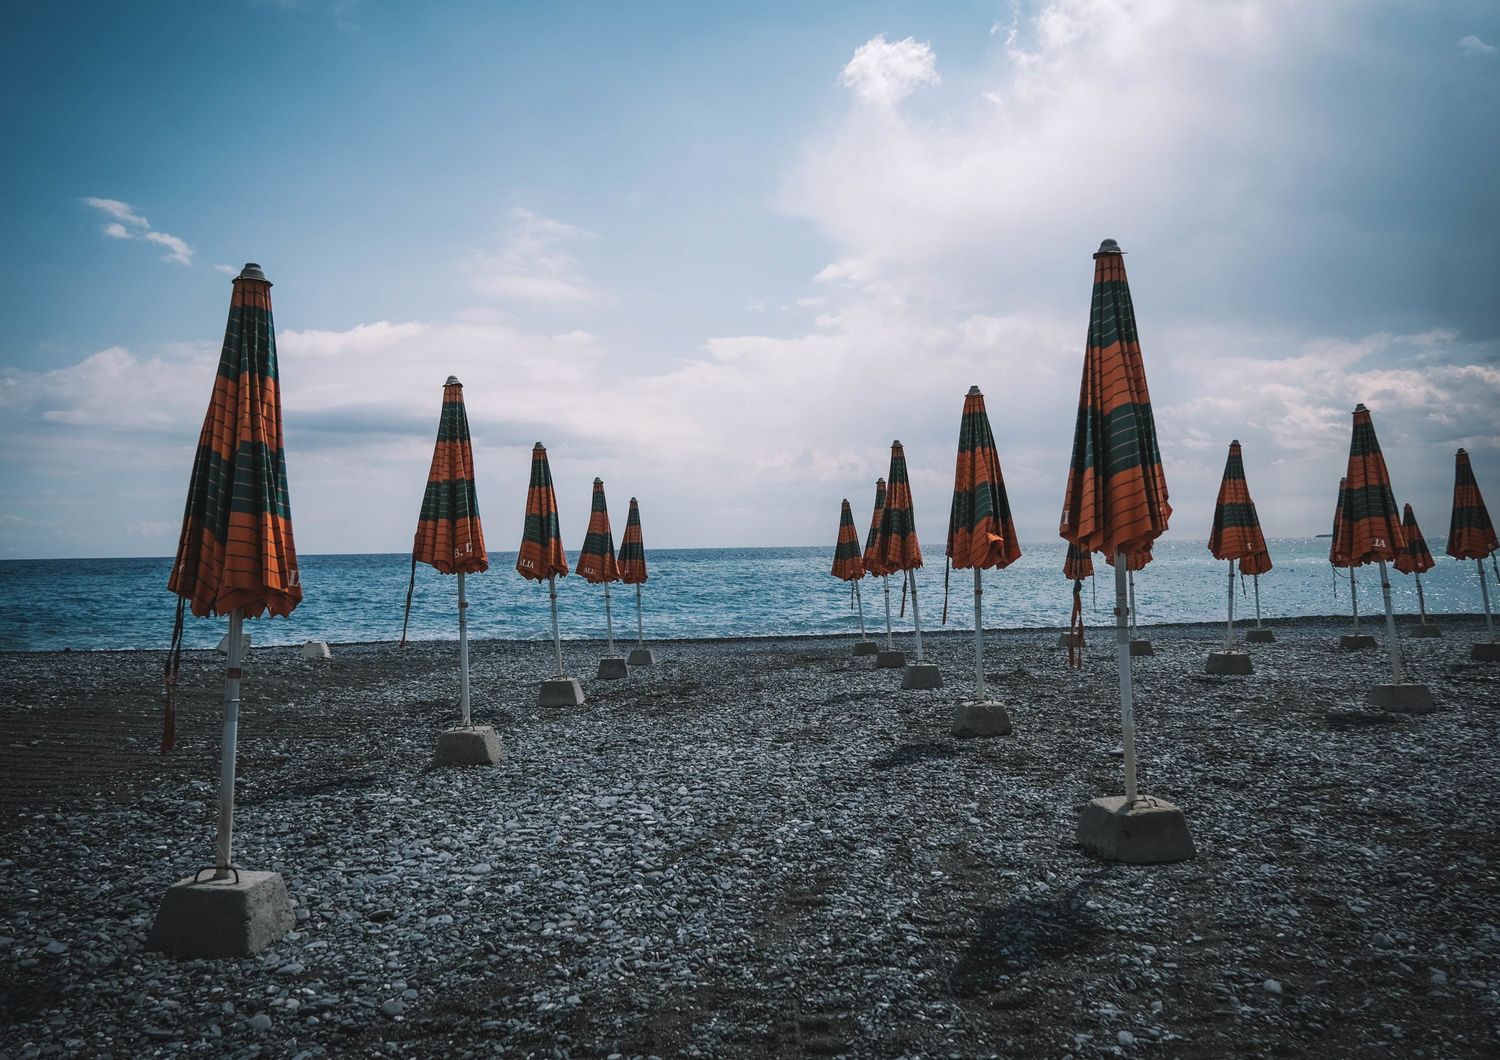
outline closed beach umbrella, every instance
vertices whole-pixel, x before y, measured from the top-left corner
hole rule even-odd
[[[1396,505],[1389,476],[1370,413],[1362,403],[1354,409],[1349,460],[1345,478],[1343,515],[1337,548],[1352,567],[1374,562],[1379,566],[1385,610],[1394,684],[1402,684],[1400,650],[1396,637],[1387,566],[1405,547],[1400,511]]]
[[[1329,557],[1329,562],[1333,568],[1347,568],[1349,572],[1349,585],[1352,613],[1352,635],[1357,636],[1359,628],[1359,616],[1357,598],[1357,590],[1354,573],[1354,564],[1350,562],[1348,557],[1345,513],[1345,506],[1347,490],[1347,477],[1341,477],[1333,520]]]
[[[982,589],[982,569],[1003,569],[1021,556],[993,436],[982,393],[976,385],[970,388],[963,406],[946,549],[948,559],[954,569],[974,568],[974,589],[976,674],[976,701],[986,700],[983,654]]]
[[[1066,577],[1073,581],[1073,600],[1068,633],[1069,665],[1076,669],[1082,666],[1084,641],[1084,629],[1081,596],[1082,579],[1094,577],[1094,569],[1091,554],[1068,542],[1063,571]]]
[[[568,575],[569,569],[560,534],[557,504],[546,449],[539,441],[534,446],[523,536],[515,569],[526,579],[548,582],[557,676],[564,676],[557,611],[556,577]]]
[[[884,594],[887,634],[886,651],[893,650],[893,640],[889,580],[890,570],[885,567],[879,549],[880,530],[883,522],[887,493],[885,478],[877,478],[872,519],[866,539],[862,562],[866,574],[882,577]]]
[[[1406,503],[1403,508],[1402,528],[1406,547],[1398,553],[1393,562],[1398,572],[1414,575],[1419,601],[1419,608],[1422,626],[1426,626],[1425,600],[1421,583],[1421,574],[1431,569],[1435,563],[1416,518],[1411,503]]]
[[[860,544],[849,501],[844,499],[841,505],[841,513],[834,559],[831,571],[832,576],[851,583],[851,590],[858,612],[861,642],[866,639],[865,626],[859,589],[859,584],[865,573]]]
[[[1482,560],[1495,552],[1500,545],[1465,449],[1461,448],[1456,451],[1453,506],[1446,549],[1448,555],[1460,560],[1473,559],[1476,563],[1485,609],[1487,636],[1494,641],[1493,615]]]
[[[914,572],[922,566],[922,558],[915,528],[913,503],[903,448],[899,440],[893,442],[880,528],[876,543],[876,552],[883,574],[906,572],[911,593],[917,663],[922,664],[923,655],[916,583]]]
[[[465,575],[487,571],[488,562],[475,492],[472,448],[461,382],[451,375],[443,387],[443,401],[435,447],[413,544],[412,563],[401,644],[405,645],[417,563],[427,563],[440,573],[457,575],[462,727],[471,727],[470,693],[465,584]]]
[[[184,603],[199,617],[229,614],[228,659],[225,674],[225,704],[215,868],[217,877],[229,876],[232,860],[233,801],[244,616],[288,616],[303,599],[294,544],[282,436],[279,380],[269,282],[256,264],[250,262],[235,279],[221,356],[190,479],[181,536],[168,588],[180,597],[168,670],[168,704],[162,751],[170,750],[174,742],[171,696],[180,660]]]
[[[607,626],[608,656],[616,656],[613,637],[610,591],[610,583],[620,579],[602,479],[596,477],[593,486],[590,518],[585,540],[577,561],[576,572],[590,584],[603,584]]]
[[[643,543],[642,529],[637,498],[630,498],[626,527],[618,555],[617,565],[622,582],[635,587],[638,623],[638,651],[644,652],[642,607],[640,586],[647,581],[648,575]]]
[[[1171,512],[1122,252],[1114,240],[1104,240],[1096,254],[1090,321],[1070,468],[1059,534],[1084,552],[1100,552],[1115,562],[1117,650],[1125,764],[1125,794],[1120,810],[1129,814],[1137,800],[1130,652],[1130,621],[1126,567],[1135,553],[1144,563],[1151,543],[1167,529]]]
[[[1217,499],[1208,547],[1215,559],[1228,561],[1228,614],[1225,643],[1226,651],[1232,648],[1235,565],[1240,562],[1242,574],[1246,571],[1245,561],[1253,559],[1256,594],[1257,626],[1259,623],[1258,572],[1270,569],[1269,555],[1245,478],[1241,446],[1237,439],[1231,443]]]

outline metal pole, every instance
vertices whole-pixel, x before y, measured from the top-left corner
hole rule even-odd
[[[885,608],[885,612],[887,632],[887,651],[894,650],[892,633],[890,595],[889,576],[884,574],[882,577],[884,586]]]
[[[1261,628],[1261,614],[1258,587],[1258,573],[1252,576],[1252,580],[1254,588],[1254,592],[1256,615],[1256,629]]]
[[[1484,573],[1482,559],[1476,559],[1476,566],[1480,581],[1485,612],[1487,635],[1493,642],[1494,639],[1494,630],[1492,613],[1486,578]]]
[[[1133,706],[1131,677],[1129,592],[1125,553],[1121,551],[1116,554],[1116,579],[1117,653],[1124,753],[1126,810],[1132,807],[1137,797]]]
[[[982,587],[981,569],[976,565],[974,569],[975,650],[976,654],[976,702],[983,702],[987,701],[983,648],[983,626],[981,605]]]
[[[457,574],[459,622],[459,635],[461,678],[461,694],[462,726],[466,728],[471,726],[469,664],[466,612],[468,606],[465,593],[465,574],[461,571]]]
[[[240,700],[240,683],[242,672],[243,609],[237,608],[231,612],[228,641],[228,660],[225,672],[225,712],[221,750],[221,770],[219,800],[219,813],[216,838],[216,867],[215,878],[228,878],[232,864],[232,842],[238,711]]]
[[[1232,650],[1233,642],[1234,602],[1234,561],[1230,559],[1228,578],[1228,618],[1226,630],[1225,647],[1226,651]]]
[[[1354,574],[1354,567],[1352,563],[1349,568],[1350,594],[1352,606],[1353,622],[1353,633],[1358,636],[1359,626],[1359,615],[1357,601],[1356,586]]]
[[[854,591],[858,612],[861,641],[867,640],[867,637],[862,605],[862,596],[860,592],[860,583],[858,579],[854,583]]]
[[[608,656],[613,658],[616,654],[613,635],[610,586],[607,581],[604,585],[604,599],[606,611],[608,646]]]
[[[1425,599],[1422,588],[1420,577],[1420,572],[1414,572],[1414,575],[1419,598],[1420,624],[1427,625],[1427,618],[1425,610]]]
[[[1403,683],[1399,643],[1397,638],[1386,563],[1383,559],[1378,561],[1387,623],[1387,629],[1392,667],[1393,683],[1398,685]]]
[[[638,647],[643,648],[643,626],[641,596],[641,590],[640,583],[636,583],[635,587],[636,603],[637,603]]]
[[[908,573],[913,612],[916,654],[916,663],[921,664],[923,660],[923,651],[918,608],[916,584],[915,568]]]
[[[555,651],[556,669],[556,675],[560,678],[565,676],[563,666],[557,608],[557,594],[555,584],[555,575],[549,575],[549,591],[551,610],[551,617]]]
[[[1133,572],[1127,570],[1128,595],[1129,627],[1131,638],[1135,639],[1138,634],[1136,616],[1134,584],[1133,579]]]

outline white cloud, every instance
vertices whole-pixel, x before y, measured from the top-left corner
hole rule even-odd
[[[194,251],[185,241],[178,237],[153,228],[147,218],[130,205],[119,200],[95,197],[84,197],[80,201],[85,205],[100,212],[113,220],[101,226],[101,232],[108,238],[125,240],[140,239],[160,246],[168,250],[163,259],[187,266],[192,264]]]
[[[1466,54],[1475,55],[1490,55],[1496,52],[1496,47],[1487,43],[1475,35],[1467,35],[1458,41],[1458,48]]]
[[[516,208],[509,212],[507,229],[496,252],[474,252],[467,263],[470,286],[478,295],[501,300],[548,304],[584,303],[594,300],[598,292],[579,274],[577,258],[572,248],[598,238],[595,234],[576,226],[538,215],[526,209]]]
[[[883,35],[877,35],[858,48],[840,75],[840,83],[854,91],[863,102],[884,108],[893,108],[922,85],[939,83],[940,78],[935,69],[936,57],[929,44],[916,41],[909,37],[893,43],[887,42]]]
[[[214,270],[226,275],[233,276],[237,276],[241,270],[231,265],[225,264],[216,264],[212,266]]]

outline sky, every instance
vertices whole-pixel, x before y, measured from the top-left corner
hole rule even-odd
[[[300,552],[400,552],[410,549],[448,375],[464,381],[480,506],[491,551],[518,547],[533,442],[548,445],[567,547],[583,543],[594,476],[605,479],[618,541],[629,497],[639,497],[648,548],[834,544],[842,497],[864,530],[893,438],[904,442],[927,563],[941,562],[961,410],[970,384],[984,391],[1021,543],[1056,543],[1087,331],[1093,252],[1105,237],[1124,247],[1173,513],[1169,536],[1205,540],[1230,439],[1242,441],[1247,478],[1268,537],[1327,532],[1356,402],[1371,408],[1399,502],[1410,501],[1429,536],[1447,532],[1455,448],[1467,446],[1489,502],[1500,503],[1500,5],[1484,2],[1103,0],[928,3],[397,4],[374,0],[18,4],[0,41],[0,129],[10,164],[0,169],[7,248],[0,275],[0,558],[171,555],[224,330],[232,274],[256,260],[273,286],[291,504]]]

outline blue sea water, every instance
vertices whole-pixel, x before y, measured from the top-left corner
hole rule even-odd
[[[859,629],[847,585],[829,576],[833,548],[657,549],[648,552],[650,578],[642,593],[646,640],[766,635],[851,634]],[[0,650],[164,649],[170,640],[176,598],[166,590],[170,558],[0,561]],[[263,619],[246,624],[256,645],[296,644],[312,638],[337,643],[399,640],[410,567],[409,554],[300,556],[305,599],[289,619]],[[1213,561],[1202,541],[1162,541],[1154,548],[1155,561],[1136,577],[1139,624],[1224,620],[1227,564]],[[1071,585],[1062,577],[1063,544],[1032,544],[1008,570],[985,573],[984,616],[987,628],[1054,627],[1067,623]],[[1259,580],[1265,618],[1349,613],[1347,571],[1336,579],[1327,561],[1327,539],[1280,539],[1269,543],[1276,568]],[[472,638],[543,639],[551,635],[547,589],[514,573],[515,553],[492,553],[490,571],[467,577]],[[455,578],[418,566],[409,637],[416,640],[456,638]],[[1440,556],[1437,567],[1422,578],[1429,614],[1482,611],[1476,565]],[[558,581],[560,628],[565,638],[603,638],[605,630],[603,589],[571,576]],[[941,627],[944,563],[941,554],[917,575],[923,630]],[[1091,624],[1111,621],[1112,569],[1097,559],[1098,586],[1084,585],[1085,619]],[[972,572],[951,574],[948,628],[972,629]],[[616,639],[634,638],[634,588],[617,584],[612,589]],[[227,618],[197,619],[188,614],[187,647],[212,647],[225,632]],[[1368,565],[1357,572],[1360,613],[1373,617],[1382,612],[1377,568]],[[884,627],[881,580],[867,577],[862,584],[865,619],[871,632]],[[1413,578],[1390,572],[1397,614],[1417,612]],[[1236,601],[1236,618],[1254,618],[1249,579]],[[900,576],[890,579],[893,613],[900,610]],[[894,621],[897,631],[911,629],[911,606]],[[1428,542],[1439,556],[1441,539]]]

